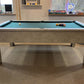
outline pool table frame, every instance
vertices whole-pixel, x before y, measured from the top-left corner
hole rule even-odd
[[[77,28],[69,29],[71,28],[67,29],[55,29],[49,28],[51,29],[46,28],[40,29],[42,28],[34,28],[36,29],[32,28],[23,28],[25,29],[20,28],[16,29],[17,28],[9,29],[11,28],[5,29],[4,30],[2,26],[0,29],[0,40],[1,44],[3,42],[9,42],[11,46],[14,46],[15,45],[14,42],[21,43],[21,42],[33,44],[37,43],[37,44],[41,43],[39,44],[46,44],[44,43],[48,44],[61,43],[71,43],[71,46],[75,46],[75,43],[84,43],[84,30],[83,28],[77,29],[79,28],[75,29]],[[0,63],[2,63],[1,56],[1,50],[0,53]],[[29,22],[39,22],[37,21],[26,21]],[[77,22],[83,26],[84,24],[83,24],[79,22]],[[3,24],[9,24],[7,23],[11,21],[9,21]],[[54,21],[46,21],[49,22],[56,22]],[[83,63],[84,65],[84,61],[83,59]],[[17,21],[20,22],[22,21]],[[46,22],[45,20],[44,22]],[[2,23],[1,25],[3,25]]]

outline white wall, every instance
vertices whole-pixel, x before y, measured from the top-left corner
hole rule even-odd
[[[82,16],[73,16],[75,17],[71,16],[48,16],[48,9],[49,9],[51,4],[50,0],[42,0],[40,1],[42,6],[43,7],[34,7],[36,8],[32,7],[22,6],[22,3],[21,6],[21,12],[22,20],[77,20],[83,22],[84,22],[84,17]]]
[[[42,0],[40,1],[42,6],[43,7],[34,7],[36,8],[32,7],[23,6],[21,2],[21,14],[22,20],[30,20],[28,21],[33,20],[77,20],[83,22],[84,22],[84,17],[82,16],[73,16],[75,17],[69,16],[48,16],[48,10],[50,7],[50,3],[51,5],[50,0]],[[16,20],[16,16],[0,16],[0,23],[1,23],[8,20]],[[12,0],[14,1],[14,14],[16,10],[16,0]]]
[[[51,0],[42,0],[40,1],[42,6],[43,7],[36,7],[35,8],[33,7],[22,6],[21,4],[21,10],[22,20],[43,20],[48,19],[48,11],[50,4],[49,6],[50,2],[49,1]]]

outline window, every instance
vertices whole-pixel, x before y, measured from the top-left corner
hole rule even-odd
[[[84,0],[51,0],[52,2],[51,6],[51,10],[65,10],[69,12],[72,11],[72,12],[79,11],[83,11],[84,13]]]
[[[7,4],[12,4],[12,0],[1,0],[1,3],[2,5]]]
[[[10,5],[13,6],[12,0],[0,0],[0,13],[5,13],[6,11],[7,4],[8,5],[10,9]]]

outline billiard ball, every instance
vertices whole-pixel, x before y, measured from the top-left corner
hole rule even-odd
[[[59,26],[59,24],[56,24],[56,26]]]
[[[66,26],[66,24],[63,25]]]
[[[66,24],[59,24],[59,26],[66,26]]]
[[[55,25],[57,26],[66,26],[66,24],[60,23],[58,24]]]
[[[21,25],[21,23],[18,24]]]

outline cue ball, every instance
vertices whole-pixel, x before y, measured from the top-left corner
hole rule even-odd
[[[21,25],[21,23],[18,24]]]

